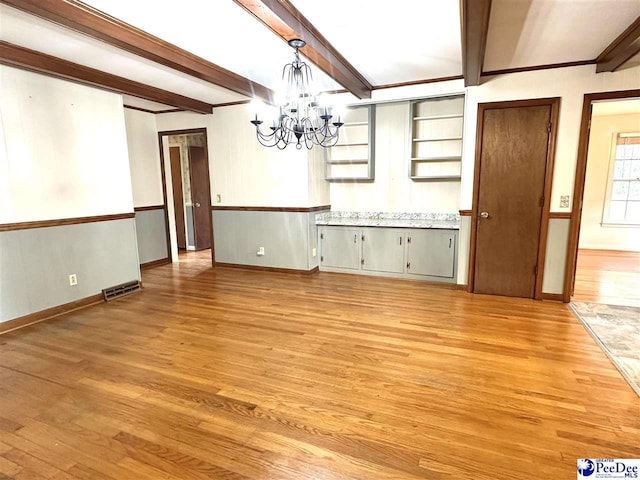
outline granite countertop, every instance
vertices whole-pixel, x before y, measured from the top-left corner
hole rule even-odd
[[[376,227],[399,228],[438,229],[459,229],[460,221],[459,215],[455,214],[409,213],[358,212],[328,212],[316,215],[316,225],[339,226]]]

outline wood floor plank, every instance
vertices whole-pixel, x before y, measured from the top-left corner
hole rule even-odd
[[[182,255],[180,263],[144,271],[144,291],[0,336],[0,478],[111,479],[205,478],[226,479],[453,479],[462,478],[519,480],[529,478],[532,469],[545,478],[574,478],[577,457],[636,457],[640,455],[640,400],[572,313],[563,304],[468,294],[458,290],[412,281],[325,273],[310,276],[211,267],[207,251]]]

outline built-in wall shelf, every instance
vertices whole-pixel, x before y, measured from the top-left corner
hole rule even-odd
[[[329,164],[335,165],[344,164],[368,164],[369,160],[370,159],[350,159],[348,160],[327,160],[328,165]]]
[[[440,120],[454,118],[463,118],[463,114],[453,114],[449,115],[438,115],[427,117],[413,117],[414,122],[415,121],[427,121]]]
[[[462,137],[452,137],[444,138],[446,137],[442,137],[440,138],[415,138],[414,137],[413,142],[432,142],[451,141],[462,140]]]
[[[463,127],[464,115],[464,95],[441,97],[412,101],[410,105],[411,119],[409,173],[409,178],[414,181],[460,181],[461,176]]]
[[[332,182],[371,182],[374,178],[374,165],[375,105],[365,105],[347,108],[341,119],[344,123],[340,130],[339,143],[325,150],[325,180]]]
[[[460,175],[445,175],[437,176],[411,176],[410,178],[415,181],[460,181],[461,177]]]
[[[411,161],[416,162],[461,162],[461,156],[443,156],[441,157],[421,157],[411,158]]]

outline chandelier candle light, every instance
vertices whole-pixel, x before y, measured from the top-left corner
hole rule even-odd
[[[256,128],[257,139],[264,146],[284,149],[290,144],[295,144],[297,149],[301,149],[303,144],[310,150],[314,144],[327,148],[336,144],[339,137],[339,130],[343,123],[338,115],[336,121],[332,122],[332,107],[319,104],[312,88],[312,75],[310,67],[304,62],[300,60],[299,49],[305,46],[306,42],[299,39],[293,39],[288,42],[295,51],[294,61],[283,67],[283,83],[285,83],[286,94],[282,102],[276,101],[279,111],[277,119],[270,128],[270,132],[266,133],[261,130],[261,121],[256,111],[255,118],[251,122]]]

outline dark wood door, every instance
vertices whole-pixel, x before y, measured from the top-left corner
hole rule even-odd
[[[185,220],[185,213],[183,193],[182,173],[180,147],[170,147],[170,161],[174,211],[176,227],[178,248],[182,249],[186,249]]]
[[[482,127],[478,185],[474,280],[473,292],[530,298],[535,297],[536,271],[544,196],[545,174],[549,143],[551,112],[551,105],[485,109],[482,119]]]
[[[211,221],[210,198],[209,173],[207,154],[204,147],[196,146],[189,146],[190,171],[193,211],[195,248],[198,250],[206,249],[211,247]]]

